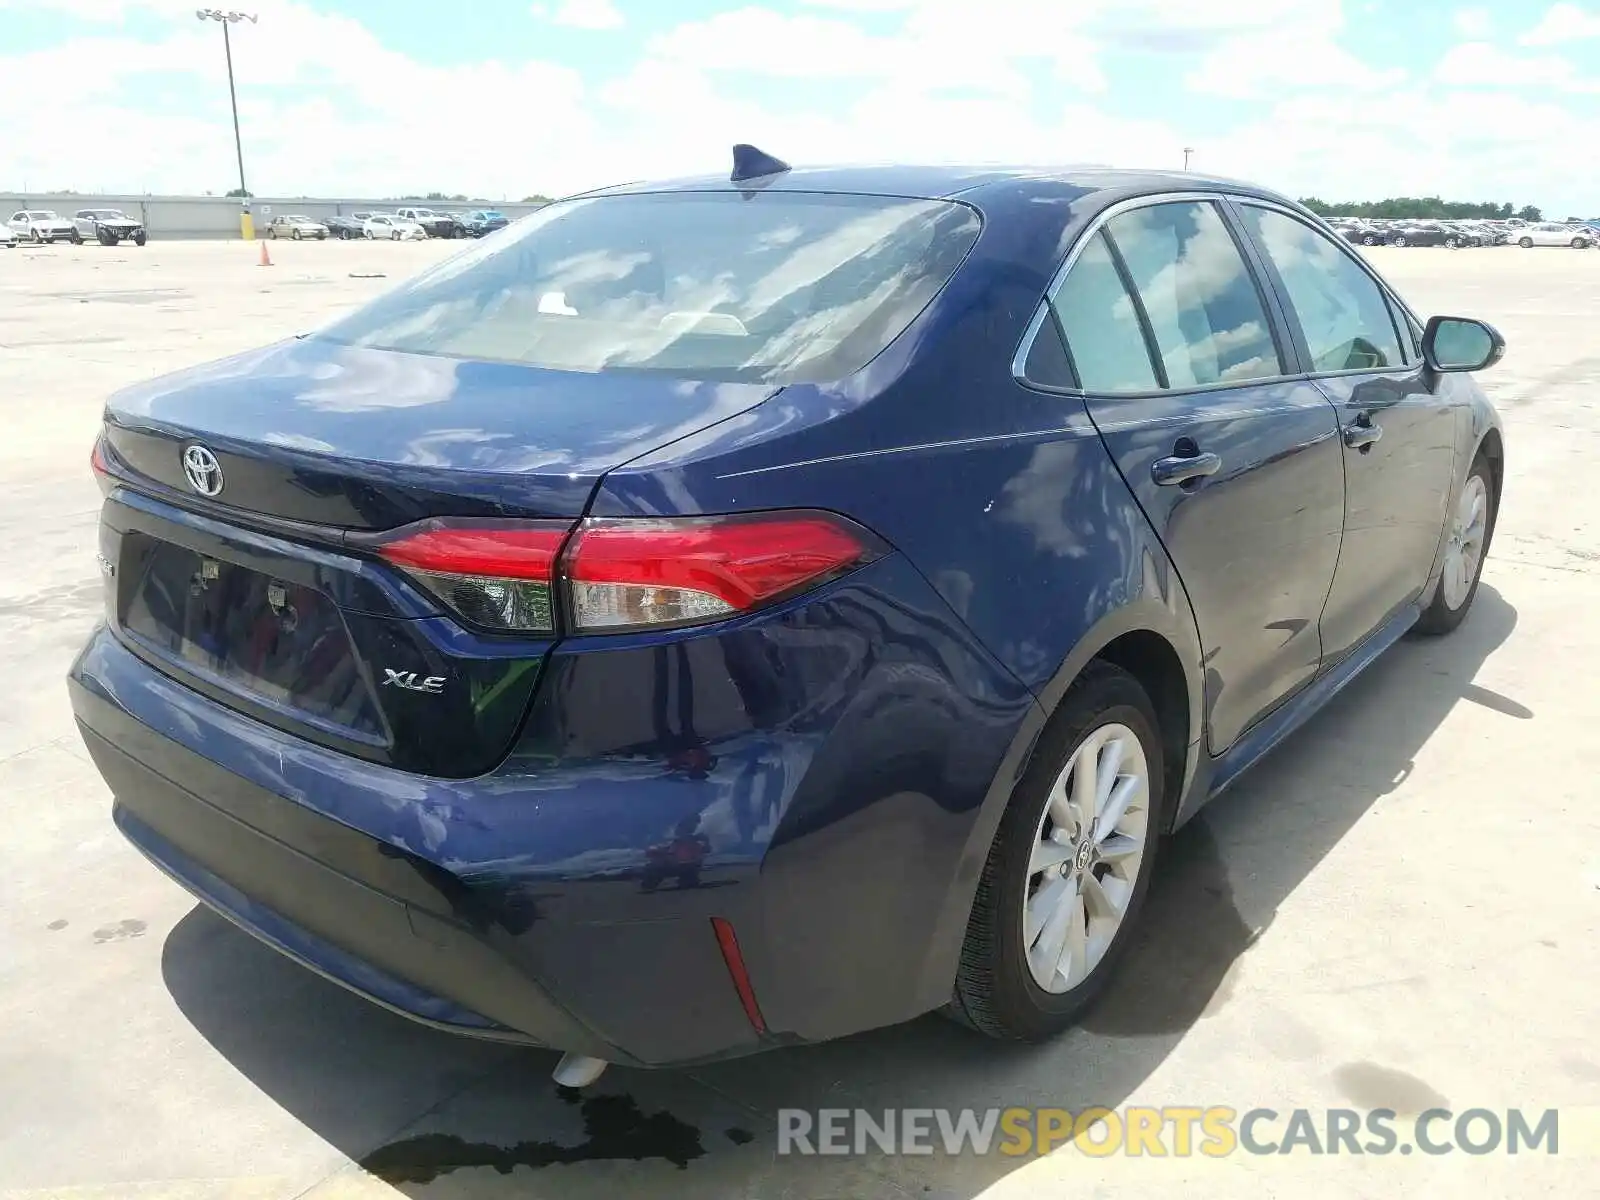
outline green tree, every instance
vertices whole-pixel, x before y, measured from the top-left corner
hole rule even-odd
[[[1356,201],[1328,202],[1316,197],[1307,197],[1301,202],[1322,217],[1342,216],[1381,219],[1417,219],[1454,220],[1478,218],[1491,219],[1505,219],[1514,215],[1511,203],[1448,201],[1438,196],[1421,197],[1395,197],[1374,201]],[[1540,210],[1531,205],[1516,213],[1525,220],[1540,220]]]
[[[1529,205],[1524,207],[1517,212],[1517,217],[1523,220],[1531,222],[1540,222],[1543,218],[1542,211],[1537,207]]]
[[[253,194],[241,188],[235,188],[226,192],[225,196],[229,198],[241,198],[245,199],[252,198]]]
[[[545,205],[551,203],[551,198],[547,196],[538,194],[523,197],[520,203],[527,204]]]

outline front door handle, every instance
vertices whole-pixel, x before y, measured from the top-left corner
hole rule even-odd
[[[1371,421],[1369,417],[1363,416],[1343,429],[1343,440],[1347,447],[1364,452],[1368,451],[1382,437],[1382,428]]]
[[[1151,475],[1155,484],[1164,486],[1182,485],[1217,473],[1221,467],[1221,459],[1216,453],[1196,451],[1192,453],[1165,457],[1157,460],[1151,465]]]

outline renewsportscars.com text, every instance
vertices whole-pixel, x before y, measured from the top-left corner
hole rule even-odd
[[[1559,1154],[1559,1112],[1555,1110],[1432,1109],[1404,1117],[1389,1109],[1284,1110],[1170,1106],[1112,1109],[1093,1107],[1076,1111],[1060,1108],[779,1110],[778,1153],[806,1155],[933,1155],[1044,1155],[1069,1144],[1089,1156],[1225,1157],[1241,1152],[1254,1155],[1428,1155]]]

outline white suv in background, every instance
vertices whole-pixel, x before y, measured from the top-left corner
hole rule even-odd
[[[1526,226],[1513,231],[1513,240],[1524,249],[1539,246],[1564,246],[1580,250],[1594,245],[1594,234],[1584,226],[1545,222]]]

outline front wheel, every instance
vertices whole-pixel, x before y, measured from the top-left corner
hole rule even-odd
[[[1050,723],[1003,816],[981,877],[964,944],[949,1015],[992,1037],[1039,1042],[1073,1025],[1105,986],[1127,945],[1148,888],[1162,825],[1164,761],[1157,720],[1147,694],[1132,675],[1110,664],[1095,663],[1074,683]]]
[[[401,240],[401,232],[397,229],[391,232],[391,240]]]
[[[291,231],[291,240],[301,240],[302,236],[301,229],[296,228]]]
[[[1576,237],[1571,242],[1571,247],[1575,249],[1586,249],[1589,244],[1587,240],[1581,237]]]
[[[1444,244],[1448,248],[1454,249],[1459,248],[1462,244],[1459,239],[1452,237],[1446,239]]]
[[[1492,474],[1486,459],[1480,456],[1475,461],[1463,485],[1450,519],[1441,575],[1432,601],[1414,626],[1419,633],[1435,635],[1451,632],[1463,621],[1476,595],[1486,554],[1494,529],[1497,505]]]

